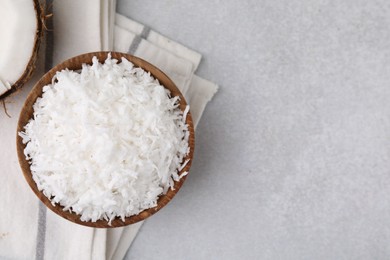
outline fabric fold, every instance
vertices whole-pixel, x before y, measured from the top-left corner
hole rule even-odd
[[[141,37],[153,44],[161,48],[186,60],[191,62],[193,65],[193,71],[195,71],[198,67],[202,57],[201,54],[174,41],[164,36],[135,21],[123,15],[116,13],[115,18],[115,25],[123,29],[136,35],[141,35]],[[146,30],[144,28],[148,28],[146,31],[150,31],[146,36],[141,34]]]
[[[195,127],[196,127],[207,104],[218,89],[218,85],[194,75],[194,73],[200,62],[201,55],[171,40],[165,40],[165,37],[149,30],[146,35],[144,26],[122,15],[116,14],[115,36],[114,47],[116,51],[128,52],[144,59],[157,66],[161,69],[172,79],[183,94],[190,105]],[[143,222],[126,227],[108,230],[108,236],[118,240],[118,244],[113,243],[113,241],[107,242],[107,252],[114,252],[108,255],[109,259],[123,259],[127,251]],[[163,39],[154,43],[148,40],[149,35],[154,34]],[[139,39],[136,45],[134,43],[138,37]]]

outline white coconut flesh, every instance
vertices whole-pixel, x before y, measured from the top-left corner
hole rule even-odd
[[[22,76],[27,67],[30,60],[33,54],[36,39],[37,23],[37,17],[33,0],[0,0],[0,31],[2,35],[0,42],[0,95],[1,95],[8,91]]]

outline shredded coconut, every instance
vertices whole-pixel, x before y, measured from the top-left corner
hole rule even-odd
[[[146,209],[156,206],[158,197],[174,187],[174,182],[187,174],[186,172],[178,176],[178,172],[189,162],[180,165],[190,149],[188,145],[189,131],[185,120],[189,107],[183,113],[179,108],[179,96],[171,97],[171,93],[147,72],[123,58],[120,63],[109,56],[103,65],[94,56],[92,65],[83,64],[81,71],[64,70],[56,74],[51,85],[44,86],[42,98],[38,98],[33,106],[34,112],[33,117],[19,134],[26,145],[24,152],[31,165],[32,176],[39,190],[55,204],[60,204],[66,209],[80,215],[82,221],[95,221],[104,219],[110,222],[118,216],[123,220],[128,216],[135,215]]]

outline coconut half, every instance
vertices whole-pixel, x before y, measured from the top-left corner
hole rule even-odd
[[[14,92],[21,87],[30,77],[34,69],[34,64],[37,58],[40,41],[42,34],[42,13],[38,0],[0,0],[0,31],[3,33],[0,41],[0,99]]]

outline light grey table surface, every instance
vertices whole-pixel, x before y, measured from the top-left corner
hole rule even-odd
[[[197,1],[159,0],[118,0],[118,11],[149,26],[157,31],[202,53],[204,58],[198,71],[199,75],[220,84],[220,90],[206,110],[197,130],[196,158],[188,179],[176,198],[158,214],[147,220],[127,254],[126,259],[390,259],[390,20],[390,0],[345,0],[341,1],[319,0]]]

